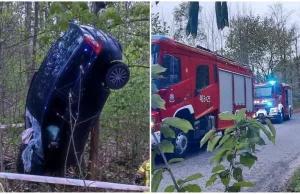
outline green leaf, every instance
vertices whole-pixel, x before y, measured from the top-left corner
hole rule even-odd
[[[273,136],[276,136],[276,131],[275,127],[274,127],[269,119],[266,119],[265,121],[267,125],[271,132],[272,132]]]
[[[169,160],[168,163],[170,164],[175,163],[182,162],[185,160],[182,158],[173,158]]]
[[[211,163],[213,163],[214,161],[218,164],[222,161],[224,154],[229,150],[224,149],[220,149],[220,151],[219,149],[213,157],[212,156]]]
[[[260,127],[259,128],[263,130],[263,131],[266,135],[270,141],[272,141],[275,145],[275,138],[272,138],[272,136],[270,132],[268,131],[264,125],[254,119],[250,118],[250,121],[251,123],[256,125]]]
[[[161,142],[161,146],[164,153],[174,153],[174,148],[173,144],[169,141],[168,140],[164,140]]]
[[[215,173],[221,170],[225,170],[225,167],[224,166],[220,164],[220,165],[215,166],[212,170],[212,173]]]
[[[196,184],[189,184],[183,187],[184,192],[185,191],[192,192],[201,192],[201,190],[200,186],[199,186]]]
[[[253,183],[249,182],[242,181],[234,184],[233,183],[233,187],[251,187],[255,186]]]
[[[216,130],[212,129],[208,132],[207,132],[200,142],[200,147],[202,147],[211,137],[214,133],[215,131]]]
[[[242,142],[241,142],[237,144],[236,149],[238,150],[244,147],[246,145]]]
[[[174,117],[167,117],[167,118],[163,120],[163,123],[181,130],[185,133],[189,132],[188,131],[193,129],[193,128],[190,122],[186,120]]]
[[[230,177],[228,172],[227,171],[223,171],[219,173],[219,178],[220,176],[221,181],[223,184],[223,185],[227,186],[228,185],[230,181]]]
[[[210,178],[206,183],[206,187],[209,187],[210,186],[216,181],[218,174],[213,174]]]
[[[163,68],[162,66],[158,64],[155,64],[151,66],[151,78],[156,78],[154,77],[158,75],[157,74],[165,72],[167,68]]]
[[[200,173],[196,173],[196,174],[190,176],[185,179],[184,182],[187,182],[195,180],[203,177],[204,176]]]
[[[207,152],[212,151],[217,143],[221,137],[222,136],[217,135],[219,136],[215,136],[212,140],[209,140],[207,148]]]
[[[235,130],[236,128],[235,124],[234,126],[232,126],[226,129],[225,131],[225,135],[228,134],[229,134]]]
[[[165,110],[165,101],[159,96],[161,95],[156,94],[152,94],[151,99],[151,107],[154,109],[158,109],[156,108],[163,109]]]
[[[111,8],[108,8],[105,10],[107,15],[108,19],[113,19],[115,22],[115,24],[119,24],[122,23],[122,20],[119,14],[115,11],[113,7],[109,7]]]
[[[151,174],[153,174],[156,168],[155,163],[156,152],[155,151],[151,151]]]
[[[224,112],[219,114],[219,118],[222,120],[235,120],[236,116],[230,112]]]
[[[226,134],[228,135],[223,136],[219,143],[218,147],[220,147],[229,137],[230,139],[230,135]]]
[[[234,137],[230,138],[225,142],[224,141],[223,148],[226,149],[230,150],[235,147],[236,143],[236,138],[232,138]]]
[[[246,110],[245,108],[241,109],[240,109],[237,114],[235,119],[237,123],[241,122],[244,118],[245,120],[245,116]]]
[[[231,153],[230,152],[227,156],[227,160],[230,164],[231,163],[233,158],[233,154]]]
[[[185,184],[184,180],[180,179],[178,181],[177,179],[177,184],[181,186],[184,182]]]
[[[162,179],[163,179],[163,175],[161,174],[163,174],[163,170],[161,169],[159,170],[157,170],[153,176],[151,183],[151,191],[153,192],[157,192],[157,190]]]
[[[175,189],[175,185],[170,185],[166,187],[164,191],[165,192],[173,192]]]
[[[172,137],[170,138],[175,138],[175,133],[168,125],[164,124],[162,124],[160,128],[160,132],[164,135],[165,138]]]
[[[247,154],[245,155],[241,155],[240,158],[240,163],[247,167],[249,167],[249,169],[250,169],[257,159],[257,157],[256,157],[251,154]]]
[[[235,180],[240,181],[244,180],[243,179],[242,174],[242,169],[238,167],[239,168],[234,168],[233,172],[233,176]]]
[[[232,186],[228,187],[228,192],[240,192],[241,187],[235,186]]]
[[[266,145],[266,144],[263,138],[260,137],[258,142],[256,143],[259,145]]]
[[[155,83],[154,84],[152,80],[151,89],[151,93],[155,93],[159,91]]]

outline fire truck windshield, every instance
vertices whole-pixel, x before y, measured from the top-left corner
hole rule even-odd
[[[172,85],[177,83],[179,82],[181,77],[180,64],[180,58],[175,57],[169,54],[164,54],[162,57],[162,64],[159,64],[163,67],[166,68],[166,71],[161,73],[161,74],[163,77],[164,78],[154,79],[153,80],[158,89],[167,88],[171,87]]]
[[[254,92],[254,97],[257,98],[273,98],[274,96],[274,87],[270,86],[271,87],[255,87]]]

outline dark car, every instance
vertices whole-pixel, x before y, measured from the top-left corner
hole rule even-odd
[[[114,37],[103,32],[93,27],[89,26],[70,24],[69,30],[59,39],[54,43],[47,54],[38,71],[34,75],[28,93],[26,103],[26,116],[25,129],[22,135],[22,142],[19,152],[17,170],[20,173],[39,174],[61,170],[66,166],[75,165],[82,160],[82,154],[89,134],[91,126],[99,115],[109,95],[111,89],[120,89],[128,82],[130,73],[128,68],[122,61],[122,50],[120,44]]]

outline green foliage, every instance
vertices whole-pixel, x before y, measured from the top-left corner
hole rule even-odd
[[[211,151],[215,149],[215,145],[219,142],[219,149],[211,160],[212,163],[216,163],[216,166],[212,169],[212,173],[214,173],[206,183],[206,187],[210,186],[219,178],[224,186],[226,192],[239,192],[242,187],[251,187],[255,185],[253,183],[244,181],[242,171],[241,165],[250,168],[254,165],[258,158],[254,155],[256,146],[265,144],[260,134],[260,130],[266,135],[271,142],[275,143],[276,131],[268,119],[267,122],[268,128],[252,118],[245,117],[246,109],[240,109],[235,116],[234,114],[227,112],[222,113],[218,116],[224,120],[234,120],[234,125],[226,129],[224,136],[214,136],[215,130],[213,129],[206,134],[201,141],[201,146],[208,141],[208,146],[207,151]],[[226,158],[229,163],[229,167],[221,164]],[[232,186],[230,183],[233,177]]]
[[[149,157],[149,107],[149,44],[150,24],[149,13],[146,19],[147,10],[134,13],[127,10],[134,10],[138,7],[149,7],[149,2],[114,2],[108,3],[107,8],[102,10],[97,14],[93,13],[92,8],[93,2],[39,2],[38,17],[38,25],[34,21],[36,13],[35,2],[0,2],[0,9],[0,94],[0,123],[24,123],[25,101],[32,74],[38,69],[53,42],[57,40],[69,26],[69,22],[87,25],[92,25],[99,29],[116,37],[121,43],[123,50],[123,60],[130,68],[131,77],[127,85],[120,90],[112,90],[108,100],[101,114],[100,125],[101,130],[100,134],[101,142],[99,149],[105,152],[101,157],[99,163],[109,164],[104,171],[99,171],[99,178],[102,179],[106,174],[115,175],[117,170],[118,176],[110,177],[110,181],[132,184],[131,179],[136,170],[143,160]],[[20,135],[23,130],[9,130],[7,142],[10,146],[20,144]],[[33,47],[34,27],[37,27],[36,56],[34,56]],[[102,12],[107,13],[107,22],[99,19]],[[10,152],[5,150],[8,157],[17,158]],[[9,103],[2,103],[2,99],[6,99]],[[118,164],[116,169],[111,168],[114,164]],[[16,146],[14,152],[19,151]],[[120,169],[126,166],[126,170]]]
[[[166,25],[168,24],[167,23],[162,21],[161,20],[159,17],[159,13],[152,13],[151,16],[151,29],[152,29],[151,33],[154,35],[168,35],[170,27]]]
[[[174,146],[169,139],[175,138],[175,133],[173,129],[175,128],[180,130],[186,133],[193,128],[190,122],[186,120],[178,118],[172,117],[168,117],[163,120],[159,125],[159,129],[162,134],[166,139],[159,143],[157,148],[152,151],[152,159],[151,164],[153,177],[152,178],[152,186],[151,191],[156,192],[163,177],[162,173],[164,168],[173,176],[174,176],[171,169],[170,164],[184,161],[184,158],[173,158],[170,160],[168,162],[164,153],[174,153]],[[203,175],[199,173],[194,174],[188,177],[184,180],[179,180],[172,185],[170,185],[165,188],[165,192],[172,192],[175,190],[179,192],[200,192],[201,188],[195,184],[184,184],[189,182],[203,177]],[[165,109],[165,101],[161,98],[159,94],[156,94],[157,90],[156,86],[153,83],[152,86],[154,85],[155,89],[152,89],[151,104],[151,109]],[[158,64],[154,64],[151,69],[151,78],[164,79],[163,77],[158,74],[163,72],[167,69],[162,67]],[[162,155],[166,167],[161,169],[155,169],[155,159],[156,155]],[[155,123],[155,120],[152,116],[152,122]],[[152,128],[152,133],[153,137],[155,137],[154,133]],[[156,127],[155,124],[151,127],[153,128]]]

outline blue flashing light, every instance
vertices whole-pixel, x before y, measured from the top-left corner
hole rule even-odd
[[[151,39],[154,40],[162,40],[167,41],[170,39],[166,36],[160,35],[152,35]]]
[[[272,102],[268,101],[267,104],[267,106],[272,106]]]
[[[276,81],[272,80],[268,82],[272,85],[273,85],[277,82]]]

